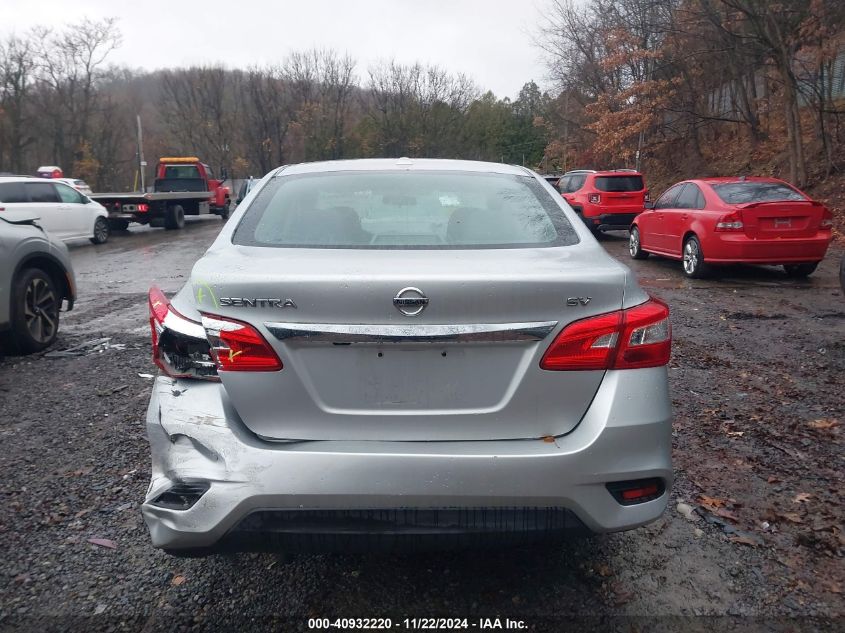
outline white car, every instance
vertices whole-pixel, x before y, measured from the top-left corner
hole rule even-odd
[[[84,180],[72,178],[58,178],[57,181],[65,183],[69,185],[84,195],[88,196],[92,194],[93,192],[91,188]]]
[[[107,209],[63,182],[53,179],[48,179],[21,177],[0,177],[0,216],[12,221],[22,217],[38,216],[38,224],[50,233],[65,242],[78,239],[87,238],[95,244],[105,243],[108,239],[110,231]]]

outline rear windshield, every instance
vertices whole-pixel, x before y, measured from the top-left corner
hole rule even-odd
[[[276,177],[265,186],[247,210],[233,237],[233,243],[242,245],[280,247],[382,249],[511,248],[534,246],[561,246],[578,243],[577,235],[558,204],[535,179],[527,176],[457,172],[338,172]]]
[[[728,204],[739,204],[755,202],[786,201],[805,201],[807,198],[787,185],[775,182],[734,182],[736,183],[715,184],[711,186],[722,201]]]
[[[595,179],[595,186],[599,191],[610,192],[623,192],[640,191],[644,189],[644,185],[642,176],[636,175],[627,175],[623,176],[597,176]]]
[[[165,167],[164,172],[164,179],[196,179],[201,177],[197,166],[193,165],[170,165]]]

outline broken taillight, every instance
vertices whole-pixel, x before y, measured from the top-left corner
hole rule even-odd
[[[219,380],[216,366],[210,352],[210,347],[201,324],[185,317],[174,309],[160,288],[154,287],[149,290],[149,303],[153,358],[154,363],[167,375],[176,378],[192,378],[210,380]]]
[[[542,358],[540,365],[542,369],[558,371],[622,369],[657,367],[668,364],[671,352],[671,329],[668,306],[660,300],[653,298],[645,303],[628,309],[591,317],[571,323],[560,332]]]
[[[588,195],[588,199],[589,203],[593,204],[597,204],[600,202],[601,198],[600,194],[596,193],[592,193]]]
[[[247,323],[214,315],[203,314],[202,323],[211,346],[211,353],[221,371],[261,372],[278,371],[282,369],[283,365],[277,354],[257,329]]]

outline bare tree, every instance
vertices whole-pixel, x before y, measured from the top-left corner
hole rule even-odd
[[[49,119],[52,128],[54,160],[67,167],[80,157],[83,144],[90,142],[89,135],[91,122],[96,106],[96,94],[98,85],[103,76],[106,61],[110,53],[120,45],[122,39],[114,18],[107,18],[99,21],[84,21],[57,32],[42,29],[36,33],[39,43],[37,51],[39,82],[42,88],[42,103],[53,116]]]
[[[404,65],[393,61],[369,68],[369,84],[370,116],[376,130],[378,147],[385,155],[438,156],[454,153],[456,141],[460,136],[459,123],[466,114],[470,105],[478,96],[478,90],[472,81],[464,75],[451,75],[441,68],[434,66],[425,67],[420,64]]]
[[[0,44],[0,103],[2,138],[0,142],[0,169],[7,164],[12,171],[19,173],[24,172],[24,156],[26,147],[35,141],[31,125],[32,119],[32,112],[29,101],[36,67],[35,42],[31,36],[17,37],[12,36],[5,44]]]

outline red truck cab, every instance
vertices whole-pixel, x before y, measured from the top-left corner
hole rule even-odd
[[[225,179],[219,179],[215,178],[211,169],[207,164],[203,163],[196,157],[164,157],[159,159],[156,171],[155,191],[159,192],[170,191],[208,191],[214,193],[209,202],[211,211],[225,218],[229,215],[231,195],[230,189],[223,184]]]

